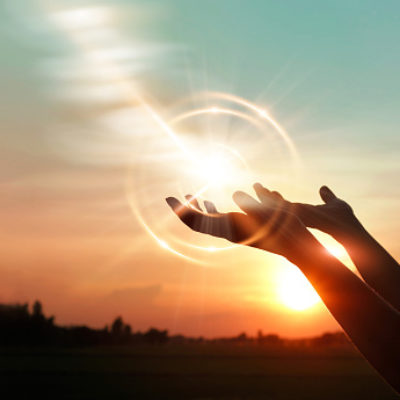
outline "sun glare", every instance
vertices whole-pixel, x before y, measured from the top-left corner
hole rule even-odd
[[[326,248],[329,253],[334,256],[340,260],[344,260],[342,259],[345,258],[347,254],[345,249],[340,245],[335,243],[333,244],[329,243],[328,245],[325,245]]]
[[[303,311],[310,308],[320,302],[320,298],[312,286],[302,274],[299,270],[291,266],[292,267],[284,270],[280,273],[278,287],[278,294],[281,301],[285,306],[293,310],[299,311]]]
[[[202,174],[204,178],[208,180],[211,184],[216,185],[222,184],[225,181],[230,178],[233,171],[232,165],[227,158],[220,154],[215,154],[206,159],[203,165]]]
[[[246,172],[247,172],[248,166],[239,153],[227,146],[223,146],[218,143],[214,143],[209,147],[203,149],[200,152],[193,148],[190,148],[191,154],[193,154],[192,166],[185,171],[191,181],[201,181],[206,188],[219,188],[220,190],[228,188],[231,184],[238,183],[240,177]],[[213,150],[213,146],[219,148],[218,150]]]

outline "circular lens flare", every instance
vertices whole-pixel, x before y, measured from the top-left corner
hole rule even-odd
[[[244,186],[249,186],[265,174],[258,172],[258,166],[269,162],[268,175],[276,181],[281,180],[290,181],[297,178],[300,171],[299,157],[293,143],[288,135],[278,123],[263,109],[239,97],[223,93],[203,92],[180,104],[178,110],[173,110],[171,118],[162,121],[164,135],[160,136],[159,141],[148,144],[148,163],[142,163],[135,171],[135,176],[129,180],[129,196],[132,209],[144,228],[162,248],[191,261],[196,260],[208,264],[213,254],[238,247],[234,244],[189,232],[187,227],[181,226],[169,209],[160,207],[160,202],[165,197],[172,195],[179,197],[184,201],[184,195],[189,194],[197,198],[202,207],[202,200],[215,201],[217,208],[224,207],[228,210],[232,207],[231,196],[233,192]],[[165,148],[153,154],[156,148],[166,141]]]

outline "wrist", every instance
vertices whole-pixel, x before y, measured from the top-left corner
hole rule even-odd
[[[288,262],[289,261],[298,267],[301,272],[309,279],[312,277],[320,276],[326,274],[328,266],[332,265],[339,262],[323,245],[319,243],[313,245],[313,248],[311,248],[306,252],[304,252],[293,257],[288,258]]]
[[[315,263],[315,260],[327,255],[327,251],[323,245],[309,232],[309,234],[298,246],[289,253],[286,257],[290,262],[296,265],[301,269],[303,265],[308,265],[311,263]]]
[[[334,232],[332,232],[332,237],[339,242],[343,244],[346,244],[350,242],[354,243],[354,240],[365,238],[368,234],[368,233],[363,226],[356,216],[353,213],[346,221],[340,224]]]

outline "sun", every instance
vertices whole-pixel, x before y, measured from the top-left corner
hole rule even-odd
[[[201,172],[203,176],[208,182],[211,185],[220,185],[225,183],[227,179],[231,179],[232,173],[232,166],[229,159],[223,154],[214,152],[212,155],[204,158],[204,163],[202,166],[202,170]]]
[[[279,275],[278,290],[278,295],[281,302],[287,307],[296,311],[303,311],[312,307],[321,301],[320,297],[312,286],[298,269],[290,265],[291,268],[282,269]]]

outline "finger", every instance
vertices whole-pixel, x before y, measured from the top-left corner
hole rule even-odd
[[[201,223],[202,218],[203,214],[193,208],[189,208],[189,207],[183,204],[177,199],[173,197],[169,197],[165,200],[175,213],[181,220],[183,222],[188,226],[194,230],[197,230]]]
[[[213,214],[218,214],[218,211],[214,204],[214,203],[211,202],[206,200],[205,202],[204,200],[204,205],[208,213]]]
[[[192,195],[185,195],[185,197],[189,204],[190,205],[200,211],[202,211],[202,210],[198,202],[197,198],[196,198]]]
[[[271,197],[272,196],[279,200],[284,200],[283,196],[278,192],[276,191],[272,191],[271,193]]]
[[[183,204],[177,199],[173,197],[169,197],[165,199],[167,203],[172,209],[179,218],[185,223],[189,225],[190,220],[197,212]]]
[[[165,199],[168,204],[183,223],[193,230],[197,232],[209,234],[215,236],[221,237],[223,229],[221,227],[223,223],[222,218],[207,215],[193,208],[190,208],[181,203],[180,201],[173,197],[169,197]]]
[[[183,212],[186,207],[177,199],[174,197],[168,197],[165,199],[167,203],[175,213],[179,214],[179,213]]]
[[[272,191],[270,191],[259,183],[257,183],[253,185],[253,187],[255,191],[257,196],[261,202],[268,205],[269,204],[274,200],[274,198],[271,192]]]
[[[331,201],[338,198],[336,196],[327,186],[322,186],[320,189],[319,194],[320,192],[320,196],[325,203],[329,203]]]
[[[247,194],[239,191],[235,193],[233,197],[238,206],[248,215],[256,220],[259,225],[255,230],[256,236],[274,235],[280,228],[282,228],[291,215],[284,211],[283,208],[276,207],[274,201],[268,200],[270,206],[263,202],[262,204]]]
[[[242,210],[247,214],[259,217],[263,214],[263,211],[266,207],[254,199],[254,198],[244,192],[238,191],[233,194],[233,199],[238,206]]]
[[[276,191],[272,191],[272,192],[257,182],[253,187],[259,199],[264,205],[277,207],[278,206],[283,206],[286,202],[282,195],[278,192]]]
[[[269,226],[270,233],[273,233],[289,219],[294,215],[296,215],[296,208],[295,204],[288,201],[277,191],[271,191],[269,190],[259,183],[253,185],[257,195],[261,202],[263,207],[263,216],[267,218]]]
[[[266,203],[270,202],[271,198],[271,192],[266,188],[259,183],[255,183],[253,186],[257,196],[262,203]]]

